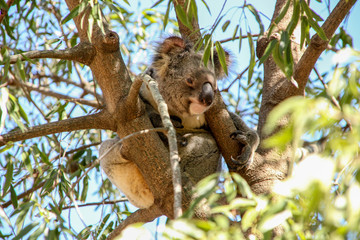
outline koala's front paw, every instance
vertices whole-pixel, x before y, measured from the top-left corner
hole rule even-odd
[[[237,165],[237,168],[242,168],[247,167],[251,164],[253,156],[254,153],[258,146],[259,142],[259,137],[255,131],[251,130],[245,132],[245,131],[238,130],[234,132],[229,136],[233,139],[237,141],[243,145],[245,145],[243,148],[241,153],[235,158],[231,157],[232,162],[236,165]]]
[[[236,140],[241,143],[245,145],[249,142],[247,140],[246,133],[244,131],[238,130],[230,134],[230,138],[234,140]]]

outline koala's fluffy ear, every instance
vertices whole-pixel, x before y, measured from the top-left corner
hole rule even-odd
[[[170,55],[173,53],[177,53],[186,50],[190,47],[188,43],[183,39],[179,37],[175,36],[172,36],[165,39],[159,46],[157,50],[158,53],[162,54],[166,54]]]
[[[168,66],[172,57],[185,51],[190,51],[191,47],[192,47],[190,43],[185,40],[179,37],[175,36],[167,37],[161,44],[160,43],[156,49],[156,53],[153,58],[153,62],[152,67],[153,67],[155,71],[157,76],[161,78],[164,78],[168,69]]]
[[[219,57],[217,52],[214,48],[214,65],[215,73],[217,78],[220,79],[224,78],[226,75],[226,74],[223,68],[220,63]],[[225,50],[224,49],[225,54],[225,58],[226,64],[228,71],[231,64],[231,56],[229,52]]]

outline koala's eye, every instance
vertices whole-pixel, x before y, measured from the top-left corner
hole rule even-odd
[[[194,82],[192,78],[187,78],[186,80],[186,84],[191,87],[193,86]]]

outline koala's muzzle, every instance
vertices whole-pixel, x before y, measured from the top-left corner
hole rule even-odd
[[[203,84],[201,93],[200,94],[199,98],[200,102],[207,106],[210,106],[212,103],[214,99],[214,90],[212,86],[209,82],[207,82]]]

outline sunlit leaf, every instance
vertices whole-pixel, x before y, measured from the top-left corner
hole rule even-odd
[[[323,30],[313,18],[312,10],[311,10],[306,2],[307,1],[302,0],[300,1],[302,9],[304,10],[308,18],[307,17],[310,26],[314,29],[319,36],[319,37],[325,41],[327,41],[328,40],[326,35],[324,31]]]
[[[222,29],[222,31],[225,32],[231,22],[232,21],[228,20],[223,24]]]
[[[224,70],[225,74],[228,75],[227,62],[226,57],[227,59],[225,52],[220,43],[220,42],[216,41],[218,42],[215,42],[216,50],[218,54],[219,60],[223,70]]]
[[[251,33],[248,32],[248,39],[250,50],[250,60],[248,72],[248,85],[251,81],[255,65],[256,64],[255,59],[255,50],[253,41]]]
[[[21,230],[13,239],[13,240],[17,240],[22,238],[37,226],[39,225],[39,222],[35,222],[31,223]]]

